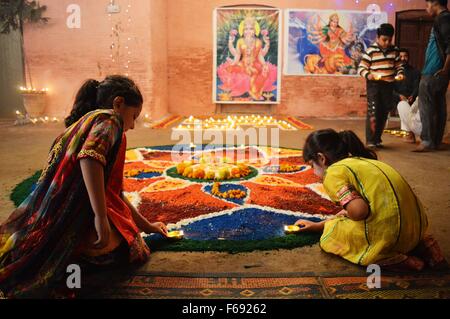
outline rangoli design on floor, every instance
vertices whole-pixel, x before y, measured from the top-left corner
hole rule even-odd
[[[184,230],[184,240],[177,242],[169,241],[158,235],[143,235],[152,250],[247,252],[255,250],[290,249],[319,242],[320,234],[303,233],[298,235],[284,235],[284,226],[292,224],[299,219],[318,221],[333,217],[341,209],[329,200],[323,187],[310,166],[303,162],[301,150],[258,146],[204,146],[170,145],[129,149],[127,153],[124,175],[124,193],[143,215],[151,221],[160,221],[166,223],[171,230]],[[17,206],[32,192],[41,172],[37,173],[15,187],[10,197]]]
[[[252,146],[242,147],[206,146],[182,146],[176,145],[139,148],[128,150],[125,167],[124,191],[126,195],[144,216],[150,220],[167,223],[170,229],[183,229],[186,240],[197,241],[256,241],[273,239],[284,237],[284,225],[289,225],[302,218],[315,221],[327,219],[341,210],[329,199],[310,166],[303,163],[302,150]]]

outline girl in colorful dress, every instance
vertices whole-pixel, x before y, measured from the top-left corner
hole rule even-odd
[[[8,297],[42,296],[51,293],[50,287],[56,282],[63,281],[67,265],[72,263],[102,265],[145,262],[150,252],[140,235],[141,232],[167,234],[166,226],[161,223],[150,223],[132,206],[122,192],[122,185],[126,146],[126,131],[134,128],[134,124],[142,109],[143,98],[138,88],[132,80],[121,76],[110,76],[101,82],[89,80],[81,87],[76,97],[74,107],[66,122],[67,129],[55,141],[50,151],[47,164],[32,194],[18,207],[4,224],[0,226],[0,290]]]
[[[356,135],[351,130],[338,133],[331,129],[315,131],[307,138],[304,148],[304,161],[313,166],[315,174],[323,179],[324,188],[332,200],[341,205],[343,209],[336,218],[318,223],[302,220],[297,222],[302,231],[322,232],[320,247],[325,251],[339,256],[355,264],[364,265],[377,264],[389,270],[422,270],[426,264],[433,268],[446,266],[446,262],[436,241],[427,234],[428,222],[423,206],[406,181],[397,171],[385,163],[378,161],[375,153],[367,149]]]

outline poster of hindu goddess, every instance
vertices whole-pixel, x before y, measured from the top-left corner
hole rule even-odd
[[[281,15],[279,9],[253,8],[219,8],[214,11],[214,56],[213,97],[214,103],[265,104],[275,104],[280,102],[280,81],[281,77],[280,60],[280,41],[279,36],[281,28]]]
[[[311,10],[292,10],[285,11],[286,30],[285,49],[285,67],[284,74],[289,75],[323,75],[356,76],[359,63],[366,48],[376,40],[377,29],[381,23],[387,23],[387,12],[349,11]]]

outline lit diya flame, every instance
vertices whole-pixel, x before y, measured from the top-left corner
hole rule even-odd
[[[381,80],[382,76],[383,75],[377,74],[375,74],[374,77],[374,79],[378,81]]]
[[[402,81],[403,80],[403,76],[401,75],[397,75],[395,78],[396,81]]]
[[[301,229],[300,226],[294,225],[286,225],[285,227],[284,225],[284,230],[286,234],[294,234],[300,232]]]
[[[183,239],[184,235],[184,231],[182,230],[177,230],[173,231],[169,231],[167,237],[170,239],[174,239],[179,240]]]

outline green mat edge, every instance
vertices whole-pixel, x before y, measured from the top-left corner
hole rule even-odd
[[[192,252],[205,252],[209,251],[218,252],[224,252],[233,254],[257,251],[264,251],[284,249],[293,249],[307,246],[311,246],[319,242],[321,235],[317,233],[304,233],[300,235],[287,235],[283,237],[278,237],[270,239],[260,240],[235,241],[229,240],[220,240],[200,241],[185,239],[172,243],[169,241],[151,242],[148,237],[144,239],[151,250],[156,251],[183,252],[189,251]]]
[[[10,200],[14,202],[15,207],[17,207],[29,196],[32,185],[38,181],[42,173],[42,170],[39,170],[33,175],[23,181],[15,186],[15,187],[10,195]]]

